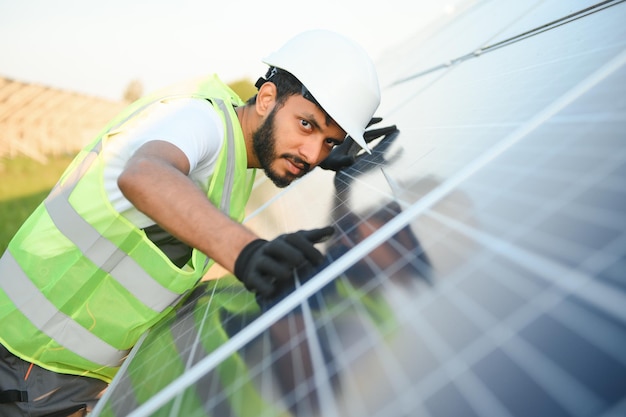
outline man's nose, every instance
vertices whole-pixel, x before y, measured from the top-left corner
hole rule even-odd
[[[316,165],[320,162],[320,158],[322,153],[323,140],[306,140],[301,146],[299,150],[301,156],[308,164],[312,165]]]

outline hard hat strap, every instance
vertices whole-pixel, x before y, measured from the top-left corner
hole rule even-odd
[[[267,72],[265,78],[263,77],[258,77],[260,78],[256,81],[255,86],[259,90],[263,84],[271,80],[272,77],[278,73],[278,68],[274,67],[270,67]]]
[[[259,77],[254,86],[259,90],[263,84],[272,80],[272,79],[280,70],[276,67],[270,67],[267,72],[266,77]],[[301,85],[301,95],[306,99],[310,101],[319,107],[323,109],[323,108],[308,89],[304,85],[303,83],[298,80]]]

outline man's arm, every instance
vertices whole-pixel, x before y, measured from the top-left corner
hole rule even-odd
[[[118,179],[118,185],[124,196],[139,210],[145,214],[178,239],[206,254],[229,271],[233,273],[236,259],[243,248],[258,237],[244,226],[234,221],[224,214],[209,201],[207,197],[187,176],[189,172],[189,161],[183,152],[173,144],[163,141],[151,141],[140,147],[129,160]]]

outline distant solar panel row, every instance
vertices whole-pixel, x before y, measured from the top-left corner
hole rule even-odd
[[[100,403],[95,414],[109,416],[461,416],[626,416],[626,45],[626,3],[618,2],[553,1],[532,2],[482,1],[468,8],[440,29],[401,46],[380,64],[383,83],[382,123],[395,123],[401,131],[377,142],[371,156],[363,155],[354,166],[336,175],[321,171],[312,173],[256,210],[247,223],[268,238],[289,230],[335,224],[340,231],[325,247],[328,263],[321,271],[262,313],[254,300],[232,276],[203,284],[175,314],[148,334]],[[505,40],[503,46],[471,54]]]

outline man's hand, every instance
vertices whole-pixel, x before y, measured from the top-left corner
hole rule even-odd
[[[235,275],[245,286],[248,290],[262,297],[269,297],[285,286],[293,283],[295,270],[302,275],[309,273],[323,261],[324,257],[313,245],[328,239],[334,232],[334,228],[330,226],[322,229],[304,230],[279,236],[271,241],[260,239],[255,240],[246,245],[237,258],[234,269]]]
[[[357,153],[362,149],[350,136],[347,136],[343,143],[335,147],[331,152],[319,165],[323,169],[328,170],[339,171],[350,166],[355,162]],[[372,141],[382,136],[386,136],[398,130],[394,124],[390,126],[376,129],[368,130],[364,132],[364,139],[368,144]],[[382,118],[375,117],[369,122],[368,127],[372,125],[381,122]]]

